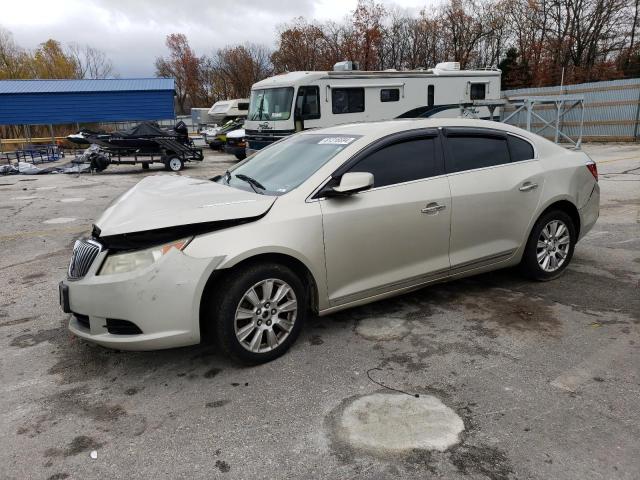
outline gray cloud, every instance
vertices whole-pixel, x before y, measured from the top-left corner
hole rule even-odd
[[[116,70],[122,77],[154,75],[154,59],[166,53],[164,42],[166,35],[177,32],[186,34],[194,50],[199,54],[209,54],[228,44],[252,42],[274,46],[276,27],[300,15],[309,18],[342,18],[353,9],[356,0],[235,0],[231,1],[183,0],[178,2],[167,0],[64,0],[54,2],[60,13],[52,22],[41,21],[36,25],[30,25],[28,21],[8,23],[0,18],[0,25],[12,31],[18,44],[33,48],[50,37],[66,43],[74,42],[90,45],[105,51],[112,60]],[[28,19],[31,2],[15,2],[11,7],[14,19],[23,12]],[[430,0],[399,0],[399,3],[410,6]]]

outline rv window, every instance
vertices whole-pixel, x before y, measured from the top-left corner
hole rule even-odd
[[[480,100],[485,99],[485,94],[486,84],[482,83],[477,83],[475,84],[471,84],[470,89],[470,100]]]
[[[455,136],[448,136],[446,140],[448,145],[450,154],[446,161],[447,173],[452,173],[469,170],[505,164],[510,162],[509,150],[507,144],[506,138],[495,137],[491,136],[473,136],[457,135]]]
[[[533,159],[534,157],[534,152],[533,148],[530,143],[520,138],[513,136],[509,135],[508,138],[510,154],[511,154],[511,161],[514,162]]]
[[[315,86],[305,86],[299,88],[296,101],[296,107],[302,116],[303,119],[316,119],[320,118],[320,100],[319,87]]]
[[[381,102],[392,102],[399,101],[399,89],[381,89],[380,94],[380,98]]]
[[[435,151],[435,138],[420,138],[397,143],[384,147],[368,156],[354,166],[348,171],[355,172],[368,172],[374,175],[374,187],[378,187],[406,182],[431,177],[439,174]]]
[[[429,85],[428,88],[428,105],[429,107],[434,106],[434,85]]]
[[[249,108],[249,103],[247,102],[239,102],[238,105],[238,110],[248,110]]]
[[[364,88],[337,88],[332,90],[332,110],[333,114],[340,114],[364,112],[365,108],[364,103]]]

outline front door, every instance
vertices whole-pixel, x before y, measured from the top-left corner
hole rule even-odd
[[[451,204],[448,181],[444,174],[439,149],[435,149],[437,139],[435,135],[393,141],[361,159],[347,170],[353,172],[371,172],[374,176],[374,188],[346,197],[332,197],[321,200],[324,234],[328,289],[330,303],[335,306],[425,282],[447,274],[449,267],[448,254]]]

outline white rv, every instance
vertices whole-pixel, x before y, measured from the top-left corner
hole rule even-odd
[[[209,109],[208,114],[212,122],[219,124],[225,123],[226,121],[240,117],[244,118],[248,115],[249,99],[233,99],[231,100],[218,101]]]
[[[433,69],[409,71],[365,71],[351,70],[351,62],[341,62],[331,71],[292,72],[268,78],[252,85],[248,117],[245,125],[248,154],[284,137],[304,129],[331,126],[346,123],[386,120],[396,118],[437,117],[454,117],[460,114],[459,103],[468,101],[499,99],[501,71],[497,69],[471,70],[460,70],[458,62],[440,63]],[[489,118],[489,110],[485,107],[480,107],[475,116]]]

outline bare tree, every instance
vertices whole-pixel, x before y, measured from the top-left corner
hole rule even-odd
[[[78,74],[81,78],[94,79],[101,79],[113,76],[114,72],[113,65],[111,61],[104,52],[88,45],[81,45],[73,43],[68,46],[68,54],[73,57],[77,66]]]

